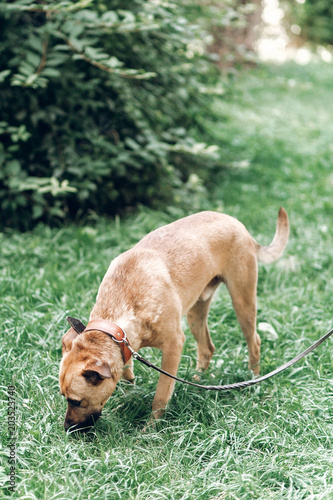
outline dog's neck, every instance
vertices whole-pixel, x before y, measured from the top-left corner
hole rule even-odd
[[[105,308],[96,303],[90,315],[89,321],[99,319],[106,320],[113,323],[117,325],[125,332],[130,344],[134,350],[138,350],[141,346],[138,334],[140,328],[142,328],[140,320],[138,320],[134,314],[122,313],[118,314],[114,311]],[[118,349],[120,348],[113,342]]]
[[[156,311],[156,305],[145,287],[139,287],[142,279],[141,275],[138,283],[138,279],[137,258],[131,259],[130,254],[127,253],[113,260],[99,288],[95,304],[90,315],[90,320],[97,319],[103,319],[114,323],[120,327],[125,333],[133,349],[137,351],[142,347],[148,346],[151,339],[151,329],[146,326],[155,324],[160,313],[162,306],[158,303],[158,311]],[[150,273],[146,272],[145,276],[147,284],[151,283],[152,278]]]

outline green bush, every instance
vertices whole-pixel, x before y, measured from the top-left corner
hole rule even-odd
[[[194,157],[214,158],[214,149],[195,142],[189,132],[205,108],[207,86],[216,78],[202,53],[204,35],[199,28],[186,20],[181,2],[147,2],[143,0],[122,0],[38,1],[19,0],[12,2],[0,2],[0,77],[1,92],[0,139],[0,223],[26,229],[39,220],[50,222],[70,216],[78,217],[93,212],[112,214],[141,203],[155,205],[162,201],[172,202],[178,189],[183,190],[193,169],[191,163]],[[196,162],[196,171],[199,176],[205,175],[198,165],[210,162]]]

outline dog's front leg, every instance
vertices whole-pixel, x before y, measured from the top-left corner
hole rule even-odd
[[[172,335],[168,336],[168,340],[161,349],[162,353],[162,361],[161,368],[165,371],[173,375],[177,375],[178,366],[180,362],[183,345],[185,340],[185,336],[181,328],[176,335],[173,331]],[[154,419],[158,419],[162,416],[171,397],[174,389],[175,381],[171,378],[161,374],[159,378],[155,395],[153,402],[152,409],[153,414],[152,415]]]
[[[123,371],[122,378],[133,384],[135,384],[135,377],[133,369],[133,364],[128,362],[127,365],[124,366]]]

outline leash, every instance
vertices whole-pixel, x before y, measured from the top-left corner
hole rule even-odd
[[[122,342],[126,343],[132,354],[133,358],[139,361],[149,367],[175,380],[204,390],[227,391],[237,389],[242,389],[262,382],[274,376],[295,364],[296,363],[313,351],[333,334],[333,329],[332,329],[308,348],[289,361],[278,368],[265,375],[258,378],[246,381],[223,385],[211,386],[213,385],[201,385],[175,376],[163,370],[152,363],[133,350],[129,344],[127,339]]]
[[[333,328],[310,346],[291,360],[265,375],[258,378],[246,381],[223,385],[211,386],[213,385],[202,385],[180,378],[165,371],[147,360],[132,348],[126,336],[126,333],[117,325],[106,320],[93,320],[89,322],[87,327],[79,320],[67,316],[67,320],[75,331],[80,334],[86,331],[98,330],[108,335],[122,348],[122,346],[129,350],[133,358],[137,360],[148,367],[153,369],[179,382],[195,387],[206,390],[227,391],[237,389],[241,389],[258,384],[274,376],[292,366],[313,351],[333,334]],[[122,350],[124,360],[125,360],[124,351]]]

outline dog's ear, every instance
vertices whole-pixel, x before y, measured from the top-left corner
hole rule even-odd
[[[83,332],[86,328],[86,325],[83,323],[78,319],[70,317],[66,317],[67,321],[69,322],[71,326],[75,331],[75,332],[79,334]]]
[[[86,364],[84,369],[81,374],[83,376],[88,380],[86,381],[93,385],[97,385],[103,380],[107,378],[112,378],[112,374],[108,363],[98,360],[90,361]]]
[[[72,347],[72,343],[75,338],[79,335],[73,328],[70,328],[64,335],[62,339],[62,355],[66,354],[65,353],[70,351]]]
[[[67,321],[70,323],[71,327],[62,338],[62,354],[64,355],[65,353],[70,351],[72,347],[72,343],[75,338],[85,330],[86,326],[79,320],[75,318],[70,317],[66,317]]]

